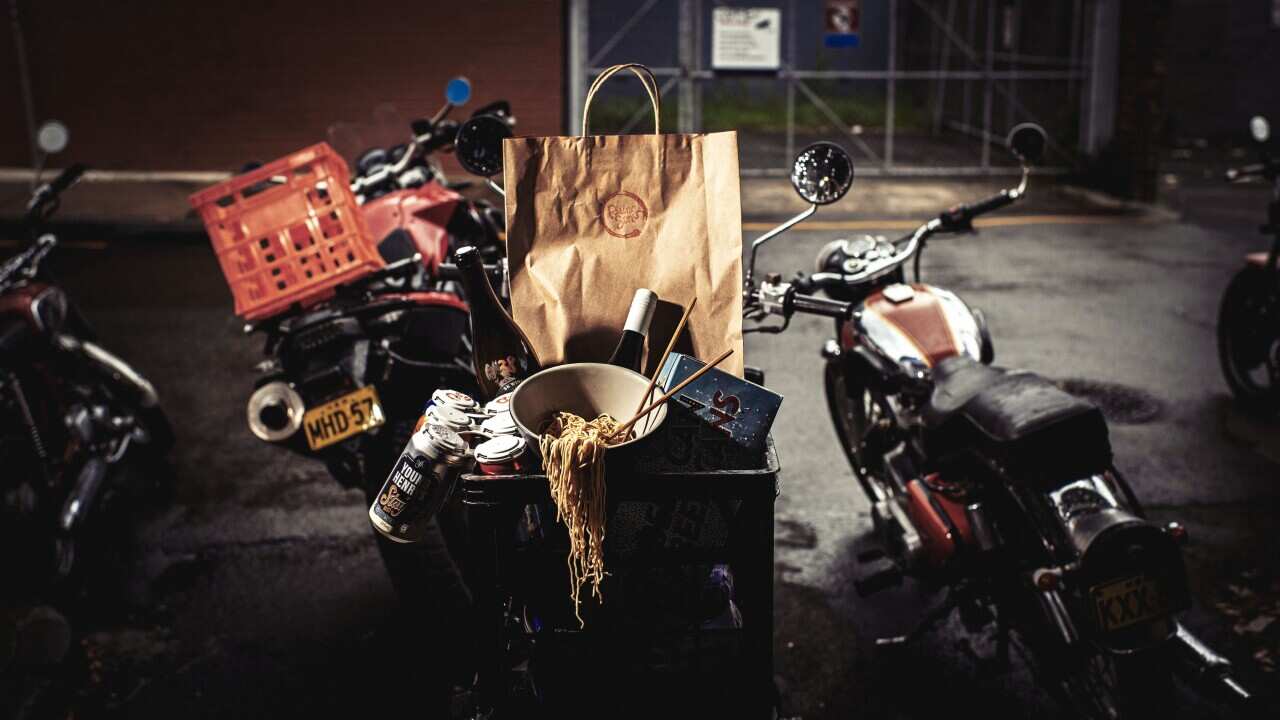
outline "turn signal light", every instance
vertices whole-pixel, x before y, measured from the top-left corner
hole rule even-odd
[[[1169,522],[1165,527],[1165,531],[1173,540],[1179,544],[1185,544],[1188,540],[1188,533],[1185,527],[1177,522]]]

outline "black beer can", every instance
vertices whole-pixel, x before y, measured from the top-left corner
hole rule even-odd
[[[391,473],[369,509],[369,517],[374,529],[395,542],[410,543],[421,539],[427,525],[449,498],[460,476],[469,470],[474,461],[466,443],[456,432],[444,426],[428,424],[412,435]]]

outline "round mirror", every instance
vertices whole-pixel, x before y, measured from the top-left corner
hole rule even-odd
[[[511,130],[507,123],[497,117],[490,115],[482,115],[470,119],[459,128],[455,140],[455,155],[459,162],[468,172],[481,177],[491,177],[502,172],[502,140],[513,136]]]
[[[1250,119],[1250,132],[1254,140],[1259,143],[1263,143],[1267,141],[1270,135],[1269,122],[1265,117],[1259,115]]]
[[[1028,122],[1017,125],[1010,130],[1006,143],[1011,152],[1023,163],[1029,165],[1038,164],[1043,158],[1047,142],[1047,136],[1043,128],[1037,124]]]
[[[37,145],[45,154],[55,154],[64,150],[69,141],[69,131],[65,125],[55,120],[44,122],[37,131]]]
[[[793,164],[791,180],[796,191],[802,198],[811,203],[821,205],[833,203],[845,195],[852,183],[854,176],[854,167],[851,159],[845,150],[837,144],[826,142],[817,142],[803,149],[797,156]]]
[[[447,84],[445,95],[448,102],[453,105],[458,106],[466,104],[469,100],[471,95],[471,83],[464,77],[459,76],[451,79]]]

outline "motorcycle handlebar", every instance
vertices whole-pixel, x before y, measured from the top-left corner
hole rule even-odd
[[[970,229],[970,224],[972,220],[981,215],[1011,205],[1019,195],[1009,190],[1001,190],[999,193],[977,202],[969,204],[960,204],[940,214],[939,219],[944,230]]]
[[[1280,167],[1280,164],[1267,162],[1269,163],[1257,163],[1244,166],[1237,168],[1230,168],[1224,173],[1225,181],[1232,182],[1248,177],[1259,176],[1267,176],[1275,174]]]
[[[791,306],[795,311],[839,319],[848,317],[852,314],[853,304],[809,295],[795,294],[792,299]]]

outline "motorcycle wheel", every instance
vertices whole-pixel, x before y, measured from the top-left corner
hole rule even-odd
[[[1170,669],[1157,659],[1142,655],[1130,656],[1114,656],[1097,654],[1087,659],[1083,667],[1063,675],[1058,681],[1057,693],[1073,716],[1093,720],[1118,720],[1126,718],[1172,717],[1174,712],[1174,694]]]
[[[837,360],[827,361],[824,371],[824,387],[829,410],[840,445],[868,500],[874,503],[877,497],[866,475],[866,464],[864,460],[863,444],[878,412],[878,406],[872,392],[856,380],[850,382],[843,363]]]
[[[1220,361],[1226,382],[1239,402],[1253,412],[1274,413],[1280,410],[1280,294],[1270,273],[1261,268],[1248,266],[1235,276],[1225,292],[1220,310],[1218,326],[1218,345]]]

